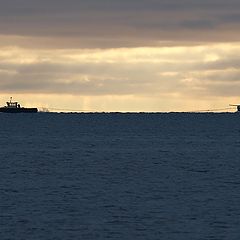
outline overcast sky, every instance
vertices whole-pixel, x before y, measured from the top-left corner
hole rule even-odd
[[[29,97],[34,104],[44,106],[84,108],[103,111],[181,111],[204,108],[226,107],[230,102],[239,101],[240,71],[240,38],[239,34],[240,20],[240,1],[232,0],[227,1],[219,0],[165,0],[123,0],[119,1],[111,0],[90,0],[86,1],[72,0],[12,0],[4,1],[0,0],[0,89],[1,95],[0,100],[4,102],[11,94],[27,105],[31,105]]]

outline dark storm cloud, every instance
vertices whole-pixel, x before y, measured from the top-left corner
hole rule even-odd
[[[222,0],[187,0],[183,1],[175,0],[124,0],[120,1],[108,0],[90,0],[86,1],[72,0],[44,0],[40,1],[28,0],[11,0],[0,2],[0,35],[16,35],[28,37],[32,37],[51,38],[55,40],[46,43],[54,46],[54,41],[59,45],[67,40],[69,47],[74,38],[79,40],[74,46],[92,47],[121,46],[132,46],[151,45],[158,41],[224,41],[239,40],[239,34],[236,30],[240,24],[240,2],[235,0],[224,1]],[[206,31],[205,35],[202,31]]]

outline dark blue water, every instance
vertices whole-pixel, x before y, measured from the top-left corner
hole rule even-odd
[[[38,239],[42,240],[55,239],[165,239],[185,240],[190,239],[239,239],[240,205],[240,116],[236,114],[46,114],[0,114],[0,239]]]

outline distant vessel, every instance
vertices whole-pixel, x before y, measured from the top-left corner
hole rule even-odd
[[[21,107],[19,103],[17,102],[12,102],[12,97],[11,97],[9,102],[6,102],[7,106],[1,107],[0,108],[0,112],[5,113],[37,113],[38,111],[38,109],[36,108],[27,108]]]

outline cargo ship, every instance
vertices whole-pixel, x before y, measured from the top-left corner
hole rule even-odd
[[[37,113],[38,111],[38,109],[36,108],[29,108],[21,107],[21,105],[17,102],[12,102],[12,97],[11,97],[9,102],[6,102],[7,105],[3,107],[0,107],[0,112],[5,113]]]

